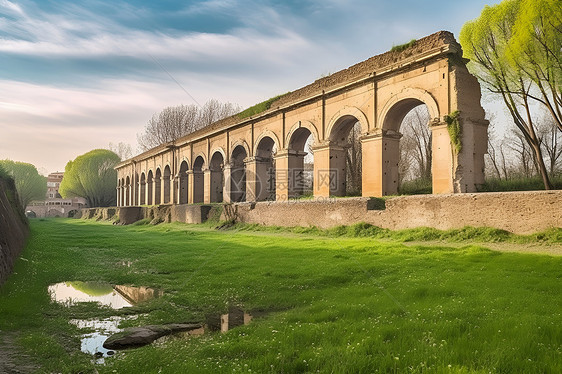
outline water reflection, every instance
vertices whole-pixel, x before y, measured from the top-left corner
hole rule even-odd
[[[162,296],[162,291],[146,287],[133,287],[121,285],[117,285],[113,286],[107,283],[95,282],[85,282],[76,281],[72,282],[63,282],[52,285],[48,287],[48,291],[51,296],[51,299],[57,302],[72,305],[78,302],[96,302],[114,309],[120,309],[124,307],[129,307],[148,300]]]
[[[95,330],[93,332],[81,335],[81,351],[88,354],[95,355],[97,363],[103,363],[104,359],[114,354],[114,351],[105,349],[102,345],[108,337],[122,330],[118,327],[120,322],[126,319],[134,319],[138,316],[118,317],[116,316],[105,319],[95,319],[85,320],[75,319],[68,321],[81,329]]]
[[[253,317],[248,313],[237,307],[231,307],[227,314],[208,316],[207,319],[207,325],[210,330],[226,332],[233,328],[240,326],[249,324]]]

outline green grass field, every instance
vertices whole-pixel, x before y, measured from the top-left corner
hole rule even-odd
[[[302,233],[282,229],[261,231],[243,226],[220,231],[208,226],[174,224],[118,226],[76,219],[31,220],[32,236],[9,281],[0,288],[0,333],[13,339],[24,360],[33,360],[43,373],[219,373],[246,372],[269,373],[562,373],[562,256],[493,252],[465,238],[470,230],[439,238],[458,242],[454,245],[404,245],[402,241],[423,239],[423,235],[387,234],[375,238],[377,230],[365,228],[356,235],[350,230]],[[125,322],[128,326],[205,320],[205,315],[224,312],[233,304],[259,316],[248,325],[224,333],[212,333],[186,339],[171,339],[163,343],[118,353],[103,365],[92,363],[92,357],[80,352],[80,331],[68,320],[130,314],[140,315],[138,319]],[[47,285],[65,281],[95,281],[153,287],[165,291],[162,297],[137,306],[116,311],[88,303],[67,307],[50,301]],[[547,233],[545,244],[560,242],[560,230]],[[490,231],[479,238],[513,240]],[[533,236],[527,240],[538,240],[546,236]]]

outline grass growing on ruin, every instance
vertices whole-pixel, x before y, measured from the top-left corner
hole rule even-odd
[[[529,373],[562,371],[562,297],[559,292],[562,275],[562,257],[492,252],[467,240],[463,248],[420,246],[406,247],[399,236],[383,240],[335,231],[329,235],[244,231],[239,226],[221,232],[210,227],[178,224],[120,226],[77,220],[59,219],[55,220],[32,220],[32,238],[16,268],[16,272],[0,290],[0,329],[4,333],[16,333],[23,352],[33,357],[45,372],[82,373],[136,373],[305,372],[339,373],[406,372],[469,373],[508,372]],[[238,305],[251,312],[258,311],[267,313],[247,326],[237,328],[225,334],[211,333],[198,338],[170,340],[164,343],[124,352],[108,360],[106,366],[93,364],[88,356],[79,352],[78,330],[67,322],[72,318],[87,318],[127,313],[140,315],[139,319],[127,323],[135,325],[203,320],[207,313],[226,311],[229,305]],[[50,302],[46,290],[49,284],[68,280],[95,281],[156,287],[164,290],[164,297],[133,308],[112,311],[91,304],[66,307]],[[356,227],[345,230],[363,230],[367,228]]]
[[[282,94],[268,99],[255,105],[244,110],[238,114],[239,119],[244,119],[261,113],[271,108],[272,103],[284,96],[287,94]]]

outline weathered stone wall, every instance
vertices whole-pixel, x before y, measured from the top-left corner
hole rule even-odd
[[[201,223],[209,219],[222,220],[234,218],[241,222],[280,226],[314,226],[326,228],[363,222],[392,230],[421,227],[431,227],[443,230],[468,226],[497,228],[520,234],[525,234],[541,231],[554,227],[562,227],[562,191],[534,191],[526,192],[482,193],[435,195],[421,195],[390,198],[385,200],[365,198],[323,199],[312,201],[302,201],[245,203],[224,206],[219,204],[207,205],[166,205],[150,207],[131,207],[83,209],[83,218],[103,220],[115,220],[121,224],[129,224],[142,219],[150,219],[153,223],[168,222]]]
[[[14,263],[24,247],[27,236],[29,232],[28,223],[23,213],[23,208],[20,206],[15,187],[13,181],[0,178],[0,285],[2,285],[12,271]]]
[[[378,211],[376,201],[365,198],[334,199],[322,201],[308,201],[269,203],[243,204],[237,205],[237,217],[241,222],[283,226],[315,226],[323,228],[365,222],[388,229],[400,229],[420,227],[433,227],[439,229],[461,228],[465,226],[484,227],[492,227],[520,234],[542,231],[552,227],[562,227],[562,191],[535,191],[531,192],[483,193],[437,195],[422,195],[391,198],[385,201],[386,208]]]
[[[127,225],[146,218],[155,224],[165,222],[202,223],[211,218],[218,220],[222,213],[223,209],[221,204],[204,205],[195,204],[197,205],[180,204],[182,205],[165,205],[145,207],[120,207],[98,208],[86,208],[81,210],[81,219],[89,219],[109,221],[113,221],[118,224]]]

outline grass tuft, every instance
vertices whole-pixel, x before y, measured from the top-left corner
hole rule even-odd
[[[271,98],[264,101],[246,109],[238,114],[239,119],[244,119],[261,113],[271,108],[272,103],[284,96],[287,94],[283,94]]]

